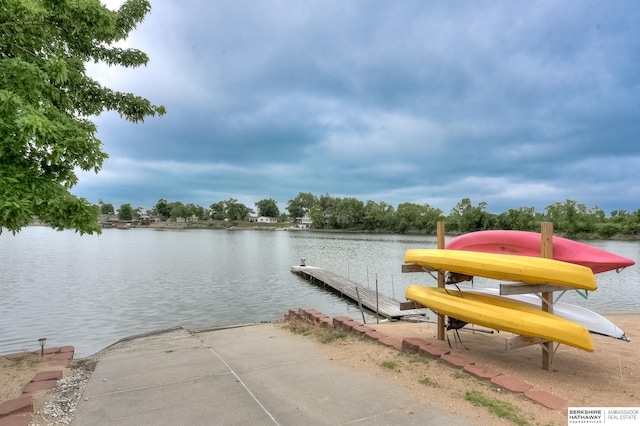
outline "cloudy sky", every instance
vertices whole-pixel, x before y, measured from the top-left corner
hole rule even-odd
[[[149,209],[160,199],[203,205],[234,198],[251,208],[258,200],[274,198],[282,212],[299,192],[386,202],[394,206],[404,202],[428,204],[447,213],[463,198],[470,198],[474,205],[484,201],[489,212],[498,213],[517,207],[534,207],[541,213],[547,205],[569,199],[604,211],[640,209],[640,4],[636,1],[428,1],[194,0],[182,1],[152,0],[152,11],[125,44],[145,51],[151,59],[147,67],[133,70],[90,66],[90,73],[108,87],[141,95],[167,108],[167,115],[131,125],[112,112],[96,118],[104,149],[110,156],[100,174],[83,173],[73,192],[95,203],[100,198],[118,208],[123,202]],[[105,2],[116,9],[122,1]]]

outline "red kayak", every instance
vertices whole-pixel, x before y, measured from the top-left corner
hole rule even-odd
[[[541,234],[527,231],[499,230],[473,232],[459,236],[446,243],[446,248],[450,249],[502,254],[511,254],[525,256],[541,257]],[[586,244],[560,237],[553,236],[553,259],[588,267],[595,273],[621,269],[635,264],[634,261]]]

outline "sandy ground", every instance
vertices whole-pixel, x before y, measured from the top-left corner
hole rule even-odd
[[[46,356],[42,357],[38,354],[32,353],[25,353],[25,355],[9,359],[0,356],[0,402],[5,401],[20,396],[25,385],[29,383],[35,374],[48,368],[48,365],[50,356]]]
[[[452,331],[450,335],[454,350],[472,358],[477,364],[489,365],[503,372],[527,381],[537,389],[549,391],[567,400],[570,406],[640,407],[640,314],[607,317],[625,331],[631,343],[594,335],[595,351],[591,353],[561,345],[554,356],[553,371],[543,370],[540,346],[532,346],[509,351],[505,350],[505,339],[513,336],[509,333],[486,333],[466,331],[459,332],[464,346],[454,344]],[[365,371],[399,386],[416,397],[425,400],[483,424],[491,425],[511,423],[496,417],[485,408],[476,407],[464,399],[467,391],[478,391],[484,395],[513,405],[526,424],[537,425],[566,424],[566,413],[547,409],[519,394],[514,394],[435,361],[405,354],[364,339],[350,337],[317,345],[319,355],[348,367]],[[47,369],[46,359],[36,355],[17,361],[0,358],[0,402],[19,396],[22,389],[37,372]],[[369,325],[389,336],[403,338],[411,337],[436,338],[436,325],[429,323],[394,322]],[[37,410],[54,397],[54,392],[37,394],[34,404]]]
[[[505,332],[491,334],[468,331],[460,331],[463,346],[453,341],[453,332],[448,333],[455,351],[473,359],[475,363],[491,366],[502,372],[527,381],[536,389],[548,391],[567,400],[569,406],[586,407],[640,407],[640,316],[636,315],[606,316],[624,331],[632,342],[626,342],[593,334],[595,352],[588,352],[562,345],[558,348],[554,356],[552,371],[542,369],[542,349],[537,345],[506,351],[505,340],[513,335]],[[463,398],[468,390],[476,390],[491,398],[497,398],[516,406],[528,423],[537,425],[566,424],[567,420],[566,413],[548,409],[519,394],[510,393],[491,384],[471,377],[453,368],[434,361],[425,364],[391,349],[384,348],[377,344],[349,339],[319,346],[319,351],[331,359],[353,368],[361,369],[399,384],[417,397],[426,399],[438,405],[482,423],[495,424],[499,420],[484,409],[473,406]],[[436,339],[436,324],[395,322],[368,325],[390,336],[399,338],[416,337]],[[387,360],[398,364],[397,369],[389,369],[382,366]],[[431,385],[419,383],[426,378]]]

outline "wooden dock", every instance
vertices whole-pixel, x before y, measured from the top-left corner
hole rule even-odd
[[[363,306],[372,312],[389,319],[400,319],[404,317],[420,315],[424,315],[425,310],[411,309],[413,310],[400,310],[400,302],[383,294],[378,293],[376,299],[376,291],[363,286],[342,276],[319,267],[309,266],[292,266],[290,271],[305,278],[311,282],[329,289],[357,303],[361,302]]]

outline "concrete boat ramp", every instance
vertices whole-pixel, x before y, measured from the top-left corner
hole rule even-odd
[[[318,343],[271,324],[261,324],[194,333],[179,328],[123,340],[97,353],[98,365],[90,378],[76,412],[72,425],[348,425],[360,424],[375,425],[467,425],[472,424],[430,404],[424,400],[416,400],[396,385],[361,372],[350,370],[318,355],[315,347]]]

